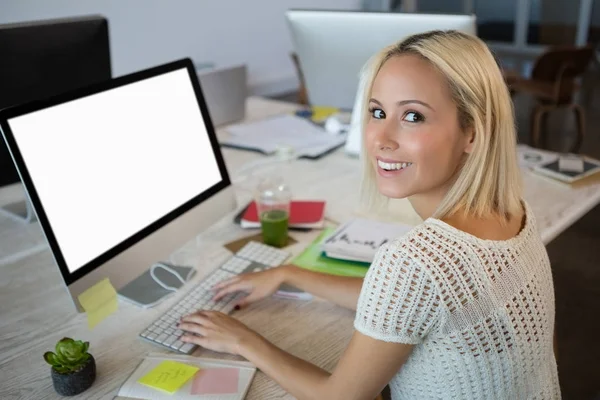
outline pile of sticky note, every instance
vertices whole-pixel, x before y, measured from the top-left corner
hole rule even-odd
[[[303,109],[296,112],[296,116],[312,119],[311,120],[316,123],[321,123],[325,121],[328,117],[341,111],[337,107],[318,106],[314,106],[307,109]]]
[[[202,369],[195,375],[191,391],[191,395],[227,394],[233,394],[238,393],[239,369],[235,368],[216,368],[212,369]]]
[[[147,374],[138,380],[139,383],[168,394],[174,394],[191,379],[193,379],[190,389],[190,395],[234,394],[238,393],[239,369],[235,368],[222,368],[202,369],[198,367],[175,361],[165,360],[159,364]]]
[[[116,311],[118,307],[117,297],[117,293],[107,277],[86,290],[77,297],[82,307],[85,311],[87,315],[89,329],[92,329],[104,319]]]
[[[198,367],[189,365],[174,361],[167,360],[163,361],[147,374],[141,378],[140,378],[138,382],[149,387],[171,394],[177,392],[188,380],[194,376],[199,369]]]

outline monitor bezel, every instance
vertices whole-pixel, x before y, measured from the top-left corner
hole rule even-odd
[[[27,195],[28,195],[66,285],[70,285],[90,273],[182,215],[216,194],[232,185],[203,94],[191,58],[185,58],[179,60],[81,88],[46,98],[0,110],[0,128],[24,186]],[[9,124],[11,119],[89,96],[182,69],[186,69],[190,78],[198,104],[221,176],[221,181],[189,200],[170,212],[104,252],[77,269],[73,273],[69,270],[60,247],[33,182]]]

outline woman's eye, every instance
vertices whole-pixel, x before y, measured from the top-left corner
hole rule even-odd
[[[385,117],[385,113],[383,110],[379,109],[371,109],[370,111],[372,116],[377,119],[384,119]]]
[[[424,120],[424,116],[421,114],[420,113],[411,111],[412,112],[407,112],[404,117],[404,120],[408,122],[420,122]]]

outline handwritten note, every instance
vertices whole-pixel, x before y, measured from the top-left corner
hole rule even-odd
[[[107,277],[86,290],[77,297],[82,307],[86,312],[88,320],[88,325],[90,329],[92,329],[103,320],[117,310],[118,306],[117,297],[117,293]]]
[[[170,394],[174,393],[199,371],[198,367],[185,364],[174,361],[166,360],[159,364],[147,374],[138,380],[139,383]]]
[[[216,368],[212,369],[202,369],[196,373],[192,386],[191,394],[195,395],[234,394],[238,393],[239,369],[235,368]]]
[[[322,246],[328,257],[338,258],[357,261],[368,262],[372,262],[375,254],[379,247],[411,230],[412,226],[395,223],[390,223],[360,218],[355,218],[338,227],[334,233],[325,240]]]

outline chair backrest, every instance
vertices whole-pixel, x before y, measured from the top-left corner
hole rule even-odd
[[[293,51],[290,55],[296,70],[300,85],[299,87],[298,102],[303,105],[309,105],[305,81],[301,66],[298,55]]]
[[[592,58],[593,54],[593,47],[589,46],[581,47],[567,46],[569,47],[555,47],[550,49],[541,55],[536,61],[532,71],[531,78],[538,81],[554,82],[559,79],[562,73],[562,80],[571,80],[582,74],[586,69]]]

